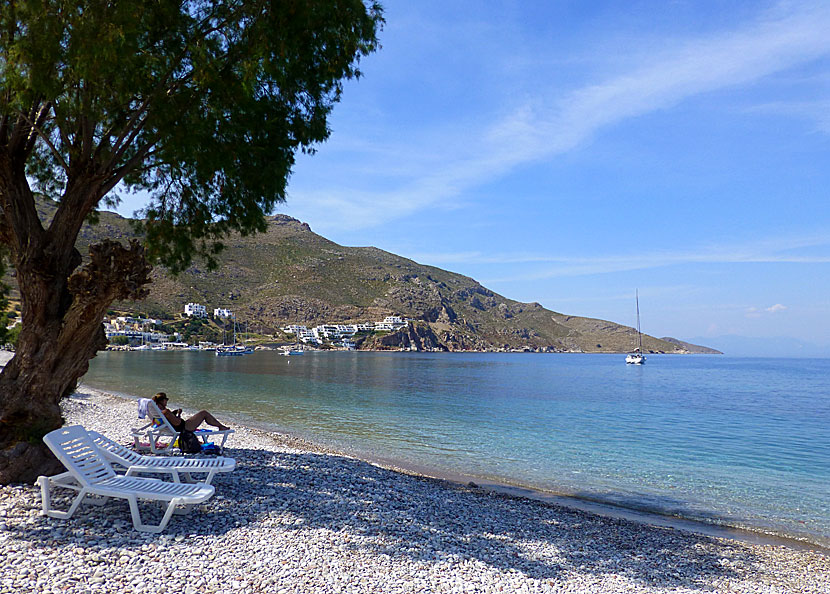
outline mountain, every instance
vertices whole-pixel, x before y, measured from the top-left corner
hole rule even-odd
[[[235,235],[225,240],[226,249],[219,255],[219,269],[210,272],[198,262],[176,277],[171,277],[159,266],[153,271],[150,295],[145,301],[114,304],[114,309],[160,317],[178,316],[187,302],[199,302],[208,308],[225,307],[234,311],[239,320],[270,333],[289,323],[314,325],[326,322],[337,323],[375,321],[394,314],[416,321],[404,330],[366,339],[359,348],[418,348],[448,350],[478,350],[513,349],[555,352],[626,352],[636,344],[635,329],[604,320],[572,316],[548,310],[537,303],[521,303],[499,295],[466,276],[424,265],[373,247],[343,247],[314,233],[307,224],[283,215],[268,217],[267,232],[247,237]],[[124,239],[134,236],[129,220],[113,213],[101,212],[96,225],[85,225],[77,245],[83,254],[88,244],[104,237]],[[643,350],[662,353],[688,353],[692,345],[643,335]],[[48,220],[55,207],[46,201],[41,208],[41,217]]]
[[[706,342],[732,356],[760,357],[791,357],[824,358],[830,357],[830,346],[816,344],[789,337],[774,337],[770,338],[750,337],[734,335],[723,335],[721,336],[692,339]]]
[[[721,351],[711,348],[669,337],[663,337],[661,340],[675,345],[685,350],[690,353],[699,354],[723,354]]]

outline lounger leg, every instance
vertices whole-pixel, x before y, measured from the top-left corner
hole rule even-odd
[[[160,533],[165,529],[170,520],[177,505],[181,503],[181,498],[175,498],[170,501],[163,517],[159,525],[155,526],[142,523],[140,517],[137,500],[136,496],[131,496],[127,498],[129,502],[131,514],[134,526],[137,531],[153,533]]]
[[[40,476],[37,481],[41,488],[42,506],[42,510],[47,516],[62,519],[68,519],[73,515],[87,494],[86,488],[81,488],[68,510],[64,511],[55,510],[52,506],[50,488],[49,477],[44,476]]]
[[[47,476],[39,476],[37,480],[41,490],[42,510],[43,512],[48,514],[49,511],[51,511],[51,500],[50,493],[49,480]]]

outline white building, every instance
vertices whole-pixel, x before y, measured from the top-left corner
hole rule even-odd
[[[357,333],[357,325],[348,325],[338,324],[336,327],[338,333],[340,337],[350,337]]]
[[[214,317],[225,318],[225,319],[233,317],[233,313],[231,310],[224,308],[215,308],[213,313]]]
[[[207,317],[207,312],[206,307],[200,304],[196,303],[187,303],[184,308],[184,313],[189,317]]]
[[[386,316],[382,322],[376,322],[374,325],[374,329],[377,331],[390,331],[395,330],[406,325],[406,323],[401,317],[397,316]]]
[[[118,336],[124,337],[134,343],[148,344],[153,343],[158,343],[169,340],[170,336],[166,333],[154,332],[149,332],[133,330],[117,330],[111,325],[105,324],[105,334],[108,340]]]

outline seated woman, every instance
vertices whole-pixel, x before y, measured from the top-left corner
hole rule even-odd
[[[152,399],[176,431],[180,431],[183,429],[190,431],[195,431],[204,422],[220,430],[228,430],[229,428],[218,421],[212,414],[205,410],[200,411],[186,420],[181,417],[182,409],[177,409],[172,411],[166,407],[169,400],[165,392],[159,392]]]

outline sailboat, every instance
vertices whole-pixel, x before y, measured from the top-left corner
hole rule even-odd
[[[216,356],[242,356],[244,353],[244,348],[240,351],[236,344],[236,320],[234,315],[233,322],[233,345],[224,345],[224,331],[223,334],[223,345],[216,348],[215,353]]]
[[[289,346],[287,347],[282,347],[282,352],[281,354],[285,356],[302,355],[304,354],[304,348],[300,343],[298,338],[294,347]]]
[[[635,294],[637,319],[637,325],[638,345],[634,352],[627,355],[625,360],[627,364],[641,365],[645,363],[646,359],[642,352],[642,337],[640,329],[639,303],[638,296],[638,290]]]

